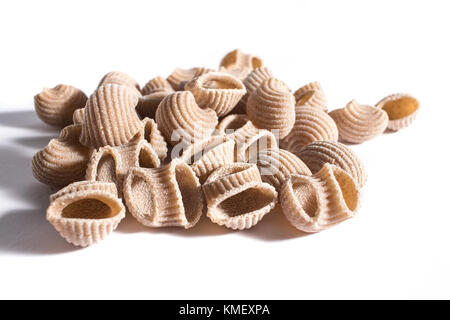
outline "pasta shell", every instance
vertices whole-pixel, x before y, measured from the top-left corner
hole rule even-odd
[[[247,76],[243,82],[246,88],[247,92],[243,98],[242,99],[245,104],[248,100],[249,96],[259,88],[259,87],[264,81],[274,77],[273,73],[266,67],[259,67],[254,70]]]
[[[234,114],[225,117],[221,121],[216,128],[216,132],[220,135],[225,134],[230,134],[237,130],[238,129],[244,126],[249,120],[247,116],[242,114]]]
[[[83,108],[78,108],[80,109],[76,109],[73,114],[73,124],[82,124],[84,121],[84,117],[85,109]]]
[[[146,140],[152,147],[158,156],[161,162],[165,160],[168,151],[167,144],[155,121],[153,119],[145,118],[142,120],[143,126],[141,133],[142,138]]]
[[[147,95],[157,92],[165,91],[168,92],[172,92],[174,91],[172,87],[168,81],[164,78],[161,76],[157,76],[149,81],[142,89],[142,93],[144,96]]]
[[[295,122],[294,126],[290,133],[286,137],[280,141],[280,146],[284,149],[296,154],[307,145],[315,141],[320,141],[324,140],[333,141],[337,141],[339,136],[338,128],[332,118],[326,113],[315,107],[303,106],[296,106],[295,111],[296,111]]]
[[[252,69],[251,69],[247,67],[233,67],[229,68],[221,67],[219,68],[219,72],[223,73],[227,73],[233,76],[242,81],[252,72]]]
[[[302,160],[301,160],[295,155],[283,149],[267,149],[269,150],[264,150],[250,158],[249,162],[257,164],[259,170],[261,175],[262,181],[272,185],[278,192],[285,181],[293,174],[311,175],[311,171]]]
[[[332,164],[346,171],[354,179],[360,189],[364,185],[367,179],[367,175],[363,165],[356,153],[344,144],[338,142],[326,141],[316,141],[303,148],[298,154],[299,158],[308,166],[312,173],[317,173],[323,166],[326,163]]]
[[[413,122],[417,116],[418,111],[420,107],[419,101],[411,95],[407,94],[394,94],[388,96],[384,98],[376,104],[376,107],[381,109],[385,111],[389,118],[387,128],[393,131],[397,131],[404,128],[409,126]]]
[[[318,108],[326,112],[327,110],[327,101],[322,87],[319,82],[312,82],[298,89],[294,94],[296,102],[296,106],[309,106]]]
[[[160,166],[160,160],[150,144],[145,140],[137,140],[123,146],[117,147],[106,146],[101,148],[93,154],[89,162],[86,172],[86,180],[95,181],[111,182],[116,184],[120,196],[121,194],[123,181],[130,168],[136,167],[151,168],[156,168]]]
[[[231,134],[227,135],[227,138],[235,141],[236,145],[236,162],[247,162],[249,158],[263,150],[274,148],[278,148],[277,139],[270,131],[256,128],[250,120],[246,124]]]
[[[209,108],[215,111],[218,117],[228,114],[236,105],[245,93],[246,89],[240,80],[229,74],[216,72],[210,72],[194,79],[186,84],[185,89],[191,91],[194,96],[197,103],[201,108]]]
[[[140,99],[136,108],[136,112],[143,118],[147,117],[153,119],[155,118],[157,108],[163,99],[167,96],[174,92],[172,91],[160,91],[149,94],[144,96]]]
[[[117,71],[114,71],[107,73],[101,80],[98,86],[98,87],[102,86],[106,84],[116,84],[136,89],[135,91],[139,96],[140,94],[140,87],[137,81],[126,73]]]
[[[203,186],[204,193],[208,207],[207,214],[211,221],[217,224],[226,226],[228,228],[241,230],[250,228],[257,224],[265,215],[273,209],[277,202],[277,193],[273,187],[266,183],[262,182],[257,168],[254,164],[234,163],[222,167],[213,172],[208,178]]]
[[[80,140],[82,144],[90,147],[97,148],[108,145],[113,146],[119,146],[128,143],[131,139],[140,130],[142,125],[138,116],[135,111],[135,107],[138,101],[137,96],[127,87],[116,84],[105,84],[97,89],[90,97],[85,108],[85,120],[83,124]]]
[[[190,145],[182,154],[181,159],[191,166],[202,184],[215,169],[234,162],[235,156],[235,142],[232,140],[225,141],[224,136],[213,136]]]
[[[248,54],[243,53],[240,49],[235,49],[224,56],[220,64],[221,67],[230,68],[237,68],[235,67],[255,69],[261,67],[263,64],[262,60],[258,57],[254,55]]]
[[[77,246],[85,247],[98,242],[104,239],[116,228],[119,223],[125,216],[125,208],[117,195],[114,184],[98,182],[84,182],[71,184],[51,197],[51,203],[47,210],[47,219],[61,235],[65,240]]]
[[[34,155],[32,161],[32,171],[35,178],[39,181],[50,186],[59,187],[65,186],[75,181],[83,180],[88,162],[92,152],[90,148],[84,146],[79,143],[79,138],[81,131],[81,125],[71,125],[62,129],[60,136],[56,139],[51,139],[48,145],[43,149]]]
[[[168,164],[162,167],[154,169],[132,168],[125,180],[124,185],[124,197],[128,209],[135,218],[141,223],[150,227],[156,227],[177,226],[187,228],[193,227],[199,220],[201,216],[204,204],[204,200],[202,194],[201,186],[193,170],[185,163],[180,159],[174,159]]]
[[[372,106],[360,104],[353,100],[344,108],[331,111],[329,114],[334,120],[339,130],[339,139],[351,143],[361,143],[374,138],[384,132],[388,124],[389,119],[387,113],[383,110]]]
[[[201,109],[197,104],[194,97],[190,91],[181,91],[172,94],[163,99],[156,112],[156,120],[158,127],[161,131],[166,139],[171,145],[175,145],[182,141],[189,144],[207,137],[211,136],[218,122],[217,114],[212,109]]]
[[[357,186],[355,182],[350,175],[343,170],[330,164],[325,164],[321,170],[312,176],[298,175],[292,175],[283,186],[280,192],[280,201],[284,214],[293,226],[302,231],[307,232],[316,232],[320,231],[354,216],[357,210],[359,198],[359,194]]]
[[[257,127],[261,129],[273,130],[277,130],[280,140],[288,135],[295,123],[295,98],[283,82],[275,78],[271,78],[264,81],[258,88],[249,98],[247,104],[247,114],[249,118],[254,124]]]
[[[53,88],[44,88],[42,92],[36,95],[34,99],[35,110],[39,118],[44,122],[50,125],[58,127],[63,127],[72,124],[72,120],[74,111],[85,106],[87,99],[87,97],[81,90],[69,85],[60,84]]]
[[[179,87],[184,83],[192,80],[193,79],[209,72],[215,71],[216,70],[212,69],[201,67],[194,67],[196,68],[186,69],[176,68],[172,73],[167,79],[167,80],[175,91],[181,90],[185,90]]]

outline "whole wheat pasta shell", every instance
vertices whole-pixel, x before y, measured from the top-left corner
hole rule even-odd
[[[260,152],[263,150],[274,148],[278,148],[278,144],[276,138],[270,131],[256,128],[250,120],[245,125],[238,129],[233,133],[227,135],[227,138],[235,141],[236,145],[236,162],[247,162],[251,156]]]
[[[235,67],[244,68],[248,68],[252,70],[261,67],[263,64],[261,58],[251,54],[247,54],[243,52],[239,49],[235,49],[224,56],[220,63],[220,67],[231,68],[237,68]]]
[[[47,219],[55,228],[65,240],[77,246],[85,247],[98,242],[104,239],[116,228],[119,223],[125,216],[125,208],[118,197],[114,184],[101,182],[88,182],[84,181],[70,185],[55,194],[51,196],[51,203],[47,210]]]
[[[185,83],[192,80],[193,79],[209,72],[216,71],[213,69],[201,67],[193,67],[195,68],[187,69],[177,68],[168,76],[167,80],[174,90],[178,91],[179,90],[184,90],[184,88],[183,88]]]
[[[387,129],[395,131],[408,127],[416,118],[420,107],[419,101],[411,95],[401,93],[397,94],[390,95],[384,98],[374,106],[385,111],[389,118]]]
[[[146,140],[152,147],[158,156],[161,162],[164,161],[167,156],[168,151],[167,144],[155,121],[153,119],[145,118],[142,121],[143,126],[141,132],[139,133],[139,137],[135,137],[138,139],[141,138]]]
[[[80,109],[76,109],[73,114],[73,124],[82,124],[84,121],[84,117],[85,109],[83,108],[78,108]]]
[[[119,146],[128,143],[138,132],[142,126],[141,122],[135,110],[135,107],[138,101],[138,97],[128,87],[116,84],[110,84],[108,83],[98,88],[90,97],[85,108],[85,117],[80,138],[80,142],[84,145],[96,148],[109,145],[112,146]]]
[[[364,185],[367,179],[367,174],[361,161],[354,151],[347,146],[341,143],[332,141],[316,141],[303,148],[298,154],[299,158],[308,166],[312,173],[317,173],[323,166],[326,163],[334,165],[344,170],[349,174],[350,174],[360,188]]]
[[[211,136],[218,122],[217,116],[214,110],[210,109],[203,109],[198,106],[191,91],[182,91],[173,93],[163,99],[158,108],[156,114],[156,121],[160,130],[166,139],[171,145],[175,145],[182,141],[189,144],[207,137]]]
[[[71,125],[62,129],[59,137],[55,139],[51,139],[49,143],[46,147],[35,154],[32,159],[32,171],[35,178],[42,183],[55,187],[60,187],[65,186],[75,181],[83,180],[89,159],[93,150],[84,146],[79,143],[79,138],[81,131],[81,125]]]
[[[157,76],[146,83],[146,84],[142,89],[142,93],[144,96],[147,95],[157,92],[165,91],[169,92],[173,92],[174,91],[172,87],[168,81],[163,77],[161,76]]]
[[[147,117],[153,119],[155,118],[157,108],[163,99],[167,96],[174,92],[172,91],[160,91],[149,94],[144,96],[140,98],[137,106],[136,107],[136,112],[143,118]]]
[[[295,123],[292,129],[286,137],[280,141],[280,146],[284,149],[296,154],[307,145],[315,141],[320,141],[324,140],[331,141],[337,141],[339,137],[338,127],[332,118],[326,113],[315,107],[305,106],[295,106],[296,115],[295,118]]]
[[[123,72],[117,71],[113,71],[108,73],[107,73],[101,80],[98,85],[98,87],[102,86],[106,84],[116,84],[129,87],[135,89],[134,92],[139,96],[141,95],[140,88],[140,87],[137,81],[129,75]]]
[[[243,83],[246,88],[247,92],[243,98],[242,99],[245,104],[248,100],[248,97],[259,88],[259,87],[264,81],[274,77],[273,73],[266,67],[259,67],[254,70],[247,76],[243,82]]]
[[[282,187],[280,193],[280,201],[284,214],[293,226],[302,231],[307,232],[317,232],[334,225],[354,216],[358,207],[359,197],[359,193],[357,185],[350,175],[343,170],[335,166],[326,163],[321,170],[312,176],[298,175],[292,175],[285,183]]]
[[[58,127],[64,127],[73,123],[73,115],[74,111],[85,106],[87,99],[87,97],[81,90],[69,85],[60,84],[53,88],[44,88],[43,91],[38,94],[34,97],[34,102],[35,110],[39,118],[44,122],[50,125]]]
[[[255,163],[260,171],[262,181],[270,184],[279,192],[280,189],[283,183],[293,174],[311,175],[311,171],[304,162],[295,155],[285,150],[276,148],[278,149],[270,149],[264,150],[254,155],[249,161],[251,163]]]
[[[383,133],[387,127],[389,119],[387,114],[384,110],[372,106],[359,104],[354,99],[343,108],[331,111],[329,114],[334,120],[339,130],[339,139],[351,143],[361,143],[370,140]]]
[[[218,72],[230,74],[231,75],[242,81],[252,72],[252,69],[251,69],[247,67],[229,67],[231,68],[220,67]]]
[[[285,84],[281,81],[275,78],[271,78],[264,81],[250,96],[247,103],[247,114],[249,118],[255,126],[261,129],[273,130],[277,130],[279,138],[281,139],[287,136],[293,127],[295,122],[295,101],[294,97]]]
[[[95,181],[111,182],[116,184],[120,197],[121,195],[123,181],[130,168],[136,167],[149,168],[156,168],[160,166],[160,161],[157,154],[149,143],[145,140],[140,140],[136,139],[126,145],[116,147],[106,146],[99,149],[93,154],[89,162],[86,172],[86,180]]]
[[[328,104],[322,87],[319,82],[315,81],[307,84],[297,90],[294,94],[296,102],[296,106],[308,106],[315,107],[326,112],[327,112]]]
[[[184,150],[181,159],[191,166],[199,179],[201,185],[215,169],[234,162],[235,158],[235,142],[232,140],[225,140],[225,136],[212,136],[201,141],[194,143]]]
[[[203,185],[203,189],[208,208],[207,215],[214,223],[225,226],[228,228],[241,230],[250,228],[257,224],[265,215],[273,209],[277,202],[277,192],[273,187],[266,183],[262,182],[257,168],[254,164],[234,163],[222,167],[218,169],[211,174]]]
[[[193,170],[185,163],[180,159],[174,159],[168,164],[162,167],[154,169],[132,168],[129,172],[123,185],[124,197],[128,209],[135,218],[141,223],[150,227],[158,227],[175,226],[187,228],[193,227],[200,219],[204,205],[204,201],[200,183]]]
[[[249,122],[249,120],[247,116],[243,114],[233,114],[227,116],[223,118],[217,126],[216,131],[218,135],[235,133],[234,132],[242,127]]]
[[[185,85],[185,90],[191,91],[194,96],[197,103],[201,108],[209,108],[215,111],[218,117],[226,115],[235,107],[238,102],[245,94],[246,90],[243,84],[240,80],[229,74],[217,72],[210,72],[192,80]]]

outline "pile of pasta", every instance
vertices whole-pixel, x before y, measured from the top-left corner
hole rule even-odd
[[[213,223],[236,230],[252,228],[278,206],[292,225],[303,232],[317,232],[353,217],[358,210],[360,190],[366,182],[367,176],[361,161],[348,145],[373,139],[387,130],[400,130],[411,124],[418,112],[419,102],[409,94],[394,94],[383,99],[373,106],[351,101],[345,107],[328,112],[328,105],[321,85],[317,82],[306,84],[294,92],[265,66],[260,58],[237,49],[229,53],[222,59],[218,70],[208,68],[176,69],[166,78],[157,76],[141,87],[133,78],[122,72],[110,72],[103,77],[95,91],[88,98],[80,89],[64,84],[45,90],[35,96],[35,109],[40,119],[50,125],[62,128],[60,136],[51,140],[46,147],[35,154],[32,160],[34,178],[58,191],[50,196],[47,219],[68,242],[78,246],[87,246],[106,238],[128,213],[147,227],[195,227],[204,212]]]

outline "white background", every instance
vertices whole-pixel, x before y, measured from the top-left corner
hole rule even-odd
[[[450,298],[449,221],[449,142],[450,6],[447,1],[227,1],[1,1],[0,9],[0,298],[255,298]],[[30,157],[59,133],[39,121],[33,110],[33,96],[45,87],[63,83],[72,84],[90,94],[105,73],[114,69],[127,72],[143,84],[154,76],[170,74],[174,68],[200,66],[217,67],[223,55],[234,48],[258,54],[277,76],[295,89],[310,81],[319,80],[325,89],[331,108],[343,107],[352,98],[372,105],[387,94],[407,91],[421,100],[421,113],[413,125],[401,132],[384,135],[354,148],[366,165],[369,179],[364,189],[359,216],[321,233],[305,236],[289,225],[282,215],[272,214],[251,230],[236,233],[214,225],[205,218],[192,230],[154,230],[143,227],[128,216],[108,240],[86,249],[78,249],[65,242],[44,218],[50,189],[32,179]]]

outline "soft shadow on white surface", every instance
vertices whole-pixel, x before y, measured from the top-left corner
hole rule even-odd
[[[49,126],[41,122],[38,118],[34,110],[21,110],[23,111],[5,112],[0,113],[0,126],[17,128],[21,128],[30,129],[42,132],[58,132],[58,129]]]

